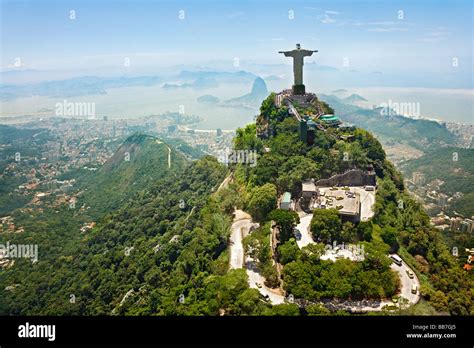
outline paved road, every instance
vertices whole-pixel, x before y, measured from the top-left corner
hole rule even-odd
[[[230,240],[230,269],[236,269],[243,268],[244,252],[242,242],[242,238],[248,234],[251,227],[255,225],[248,214],[240,210],[234,212],[235,218],[231,228],[232,230]],[[285,299],[283,295],[279,289],[271,289],[265,286],[265,278],[258,273],[254,260],[248,255],[245,260],[245,266],[248,277],[249,287],[257,289],[264,297],[268,296],[269,302],[274,305],[284,303]],[[410,305],[416,304],[420,298],[419,290],[420,283],[415,273],[413,280],[408,277],[407,270],[411,270],[404,261],[400,267],[393,262],[390,267],[399,274],[400,282],[400,295],[407,299]],[[300,248],[314,242],[309,231],[309,224],[313,215],[304,215],[300,217],[300,223],[297,227],[301,234],[301,238],[297,239],[297,243]],[[375,307],[357,305],[354,303],[353,307],[349,304],[347,308],[356,311],[380,311],[385,305],[395,305],[391,300],[380,301],[379,305]],[[416,294],[411,293],[412,284],[416,284],[418,290]]]
[[[230,246],[230,269],[238,269],[243,268],[244,252],[242,240],[249,232],[252,226],[258,226],[258,224],[252,222],[250,215],[249,215],[241,210],[236,210],[234,213],[235,218],[231,227]],[[247,256],[245,264],[250,289],[251,288],[256,288],[264,297],[268,295],[269,302],[273,304],[279,304],[284,302],[284,297],[278,289],[270,289],[264,285],[265,279],[263,276],[258,273],[254,260],[249,256]]]
[[[245,219],[236,221],[232,225],[231,229],[230,244],[230,269],[239,269],[243,267],[244,251],[242,241],[244,233],[248,231],[253,224],[250,219]]]
[[[257,289],[264,297],[268,295],[269,302],[274,305],[284,303],[285,299],[284,297],[278,289],[271,289],[265,286],[264,281],[265,283],[265,278],[259,274],[255,263],[253,259],[249,256],[247,256],[246,261],[246,271],[248,276],[249,286],[251,288]]]
[[[300,218],[300,222],[296,227],[297,232],[296,233],[296,242],[300,249],[309,244],[314,243],[315,243],[310,232],[310,223],[313,216],[313,214],[308,214],[310,215],[301,215]]]
[[[410,279],[407,273],[407,270],[411,270],[408,265],[404,262],[402,262],[402,266],[399,266],[392,262],[391,268],[399,274],[401,290],[400,295],[407,299],[410,304],[415,304],[419,301],[420,297],[419,288],[420,290],[420,283],[415,273],[414,274],[414,278]],[[411,290],[413,284],[417,285],[417,293],[415,294],[412,293]]]
[[[417,303],[420,298],[419,287],[420,289],[420,283],[415,273],[413,279],[409,278],[406,271],[411,270],[405,262],[402,262],[402,266],[399,266],[394,263],[391,264],[391,269],[395,271],[399,274],[400,282],[401,287],[399,295],[403,297],[408,300],[408,305],[412,305]],[[390,300],[382,300],[379,305],[375,307],[355,305],[347,307],[352,310],[367,311],[380,311],[385,306],[392,306],[396,304]],[[411,288],[412,284],[416,284],[418,289],[416,294],[411,294]]]
[[[402,266],[399,266],[394,263],[391,264],[390,268],[398,273],[400,281],[400,293],[399,295],[407,299],[410,305],[416,304],[420,300],[420,295],[419,291],[420,287],[420,283],[415,273],[413,279],[409,278],[406,270],[411,270],[405,262],[402,262]],[[299,232],[300,237],[297,237],[297,243],[300,249],[309,244],[315,243],[310,233],[309,228],[310,222],[312,218],[312,214],[310,215],[300,215],[300,222],[296,228]],[[375,307],[355,305],[347,307],[353,310],[372,311],[380,311],[385,305],[395,305],[391,300],[385,300]],[[337,253],[350,259],[353,259],[352,255],[349,251],[343,250]],[[335,262],[336,258],[331,256],[332,251],[328,250],[325,255],[323,255],[322,259],[330,259]],[[416,284],[418,290],[416,294],[411,293],[412,284]],[[375,198],[373,194],[364,196],[370,201],[370,197]],[[343,254],[347,251],[347,255]]]

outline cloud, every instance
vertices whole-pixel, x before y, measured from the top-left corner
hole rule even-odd
[[[323,15],[318,17],[320,20],[321,18],[321,23],[326,24],[336,23],[336,19],[333,17],[339,15],[339,12],[337,11],[330,10],[326,10],[324,14]]]
[[[337,22],[336,21],[336,20],[332,18],[327,14],[324,14],[324,15],[321,20],[321,23],[328,24]]]

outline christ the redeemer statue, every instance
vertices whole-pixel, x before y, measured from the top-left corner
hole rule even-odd
[[[316,50],[309,50],[301,49],[300,44],[296,44],[296,49],[289,51],[279,51],[279,53],[283,53],[286,57],[292,57],[293,59],[294,82],[293,89],[293,94],[298,95],[305,95],[305,87],[303,83],[303,73],[304,57],[311,56],[315,52],[319,52]]]

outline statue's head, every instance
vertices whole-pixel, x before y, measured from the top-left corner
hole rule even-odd
[[[299,50],[301,46],[300,45],[298,42],[296,45],[296,48]]]

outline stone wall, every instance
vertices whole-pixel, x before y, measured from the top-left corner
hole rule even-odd
[[[326,187],[333,186],[375,186],[376,182],[375,173],[368,173],[359,169],[354,169],[348,171],[343,174],[338,174],[331,177],[327,179],[322,179],[315,182],[316,186]]]

